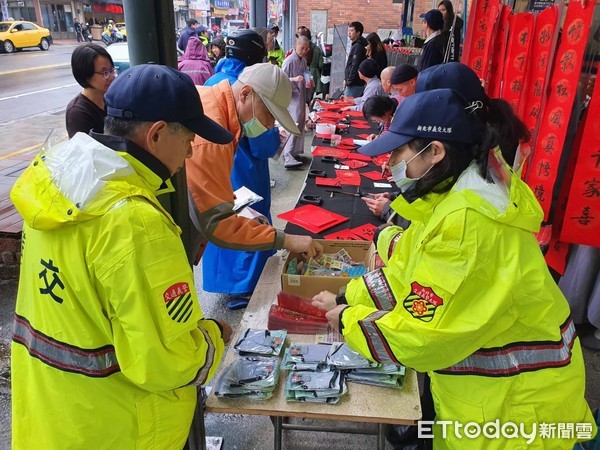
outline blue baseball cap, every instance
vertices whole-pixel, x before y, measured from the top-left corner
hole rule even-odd
[[[359,148],[360,153],[371,156],[375,156],[390,152],[410,142],[416,138],[465,143],[470,144],[474,141],[473,128],[473,120],[469,118],[465,109],[467,102],[461,95],[450,89],[437,89],[416,94],[405,98],[395,113],[389,129],[378,138]]]
[[[227,144],[233,140],[232,134],[204,114],[200,98],[196,86],[189,76],[171,67],[157,64],[142,64],[130,68],[121,73],[111,84],[105,96],[107,115],[125,120],[154,122],[163,120],[167,122],[178,122],[196,134],[212,142],[219,144]]]
[[[426,22],[431,29],[435,31],[443,29],[444,22],[442,13],[436,9],[431,9],[426,13],[418,16]]]
[[[457,62],[449,62],[449,63],[433,66],[421,71],[418,75],[416,86],[416,93],[429,90],[446,88],[454,90],[460,94],[470,103],[480,101],[485,103],[489,100],[479,78],[471,68],[464,64]]]

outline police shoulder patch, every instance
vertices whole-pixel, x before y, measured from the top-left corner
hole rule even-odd
[[[179,282],[171,286],[163,292],[163,297],[168,314],[171,319],[177,322],[186,322],[192,314],[194,300],[192,297],[190,287],[187,282]]]
[[[407,297],[404,300],[403,304],[405,309],[415,318],[425,322],[429,322],[433,319],[436,309],[444,304],[443,299],[435,293],[433,289],[429,287],[425,287],[415,281],[411,283],[411,291]]]

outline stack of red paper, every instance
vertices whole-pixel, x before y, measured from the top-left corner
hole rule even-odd
[[[313,306],[311,299],[280,292],[277,297],[278,304],[272,305],[269,312],[268,321],[268,328],[272,330],[286,330],[290,333],[297,334],[313,334],[326,333],[328,326],[326,316],[326,311],[320,309]]]

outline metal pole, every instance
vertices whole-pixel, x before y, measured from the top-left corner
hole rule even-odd
[[[251,0],[250,5],[250,28],[267,28],[267,0]]]
[[[174,19],[174,9],[172,0],[124,0],[124,8],[125,18],[128,28],[128,47],[131,66],[153,62],[177,68],[177,61]],[[190,255],[191,249],[190,225],[185,170],[182,170],[171,179],[176,192],[158,197],[161,202],[182,230],[181,237],[190,262],[194,261],[195,255]]]

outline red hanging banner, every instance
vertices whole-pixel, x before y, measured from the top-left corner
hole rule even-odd
[[[486,88],[487,95],[491,98],[496,98],[500,97],[501,82],[504,70],[506,53],[508,40],[509,18],[512,12],[511,8],[501,3],[499,14],[498,26],[493,47],[492,62],[492,67],[495,69],[491,71],[488,85]]]
[[[525,83],[524,96],[520,106],[519,116],[526,125],[531,135],[529,143],[533,145],[537,133],[537,129],[547,86],[550,76],[550,64],[553,59],[556,46],[558,25],[558,6],[554,5],[547,8],[537,15],[535,22],[535,30],[530,54],[532,58],[528,70]]]
[[[534,15],[531,13],[519,13],[509,17],[508,45],[505,62],[501,92],[500,97],[507,101],[512,107],[516,114],[518,113],[524,85],[525,81],[525,75],[527,71],[530,51],[534,29]]]
[[[491,63],[492,44],[494,40],[493,37],[496,30],[496,21],[500,7],[499,0],[474,0],[465,42],[465,48],[460,61],[473,69],[480,79],[484,81],[484,85],[487,85]]]
[[[563,29],[563,34],[553,69],[550,85],[550,96],[544,108],[540,124],[540,130],[536,141],[532,160],[528,170],[526,181],[533,191],[544,210],[544,220],[548,220],[552,198],[552,194],[557,175],[558,167],[565,139],[569,119],[573,105],[576,87],[579,79],[583,56],[589,32],[595,4],[588,4],[586,8],[582,8],[581,2],[573,0],[569,3],[567,15]]]
[[[600,247],[600,83],[597,79],[586,119],[570,191],[567,202],[560,239],[564,242]]]

